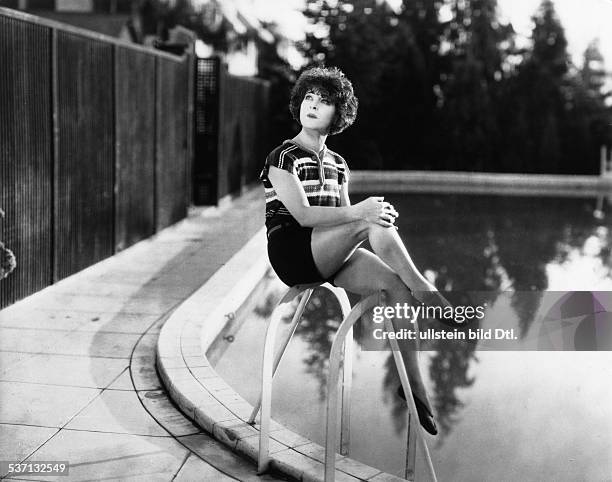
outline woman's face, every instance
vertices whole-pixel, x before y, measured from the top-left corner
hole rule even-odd
[[[335,106],[329,98],[323,94],[312,91],[308,91],[305,95],[300,108],[300,121],[303,128],[315,130],[323,134],[327,134],[335,113]]]

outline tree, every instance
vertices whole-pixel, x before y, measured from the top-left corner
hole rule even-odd
[[[503,64],[507,55],[506,49],[511,48],[513,32],[510,26],[501,24],[497,18],[497,0],[456,0],[453,4],[454,17],[446,26],[444,38],[448,69],[448,73],[443,75],[442,90],[443,101],[440,115],[442,131],[447,142],[446,163],[444,167],[451,169],[486,170],[496,170],[499,154],[500,131],[498,125],[497,113],[500,106],[500,95],[504,78]]]
[[[499,22],[496,0],[404,0],[396,13],[386,3],[373,0],[307,0],[305,15],[311,20],[312,28],[301,48],[311,65],[323,63],[340,67],[353,82],[360,104],[357,122],[346,133],[329,141],[349,158],[352,166],[359,168],[407,169],[411,168],[554,173],[597,173],[597,151],[602,143],[610,143],[610,109],[605,109],[601,82],[602,64],[595,43],[587,49],[582,72],[571,65],[564,31],[551,0],[543,0],[533,17],[532,46],[521,50],[516,48],[513,27]],[[449,19],[440,19],[443,7],[452,13]]]
[[[340,67],[352,81],[360,102],[359,113],[355,126],[337,139],[331,139],[331,143],[350,158],[352,166],[363,168],[381,168],[400,169],[422,164],[425,156],[427,134],[433,130],[431,123],[436,100],[433,89],[431,45],[427,45],[427,55],[423,53],[419,44],[428,32],[436,30],[437,14],[430,10],[437,8],[434,1],[420,1],[416,7],[396,13],[386,4],[371,0],[358,0],[351,2],[340,0],[336,2],[309,0],[305,12],[314,27],[301,48],[313,65],[323,63]],[[418,23],[434,22],[431,28],[423,27],[418,33],[414,27]],[[415,18],[421,12],[427,13],[420,21]]]
[[[567,52],[567,43],[563,28],[556,14],[552,0],[543,0],[533,18],[534,26],[532,33],[532,47],[526,52],[523,60],[519,66],[515,77],[509,80],[510,85],[507,91],[516,107],[506,113],[509,117],[505,133],[508,139],[518,139],[517,129],[522,129],[521,135],[527,133],[529,139],[526,150],[519,163],[523,172],[545,172],[550,173],[559,172],[563,165],[563,151],[561,131],[565,112],[565,99],[564,95],[568,71],[569,58]],[[512,150],[517,148],[505,142],[502,147],[507,150]]]
[[[264,27],[274,34],[274,41],[271,45],[259,39],[257,44],[259,53],[258,58],[258,76],[270,82],[269,96],[270,130],[274,135],[269,139],[271,143],[268,147],[269,152],[280,139],[287,139],[294,136],[295,124],[289,111],[290,92],[295,80],[295,75],[290,64],[278,54],[278,50],[281,39],[276,32],[277,26],[273,24],[265,24]]]
[[[588,46],[583,55],[583,65],[581,71],[581,77],[587,90],[591,96],[596,97],[605,98],[609,93],[604,92],[605,79],[606,75],[606,71],[603,57],[599,49],[599,39],[594,39]]]

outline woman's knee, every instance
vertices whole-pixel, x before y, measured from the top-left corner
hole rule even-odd
[[[349,232],[348,234],[357,242],[362,242],[368,238],[371,225],[372,224],[368,222],[363,220],[353,222],[348,225]]]
[[[372,238],[386,238],[393,235],[395,231],[395,227],[388,227],[380,225],[381,224],[371,223],[368,229],[368,235]]]

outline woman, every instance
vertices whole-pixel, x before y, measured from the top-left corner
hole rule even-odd
[[[417,270],[393,224],[399,213],[381,197],[372,197],[352,206],[348,195],[349,171],[345,159],[325,146],[327,136],[339,133],[352,124],[356,117],[358,102],[350,82],[338,68],[314,68],[303,72],[292,91],[290,106],[291,114],[302,126],[300,133],[272,151],[268,156],[260,177],[264,184],[266,199],[266,224],[268,232],[268,252],[271,264],[280,279],[289,286],[328,281],[353,293],[367,295],[379,290],[385,290],[389,306],[411,302],[411,292],[437,293],[435,289]],[[430,434],[436,434],[437,430],[419,369],[415,341],[402,346],[402,356],[406,366],[421,424]],[[366,239],[370,241],[374,253],[358,246]]]

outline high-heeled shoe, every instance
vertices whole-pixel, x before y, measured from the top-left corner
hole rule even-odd
[[[420,424],[426,431],[432,435],[437,435],[438,431],[434,420],[433,415],[424,403],[412,392],[413,399],[414,399]],[[397,395],[405,401],[406,401],[405,393],[402,386],[400,385],[397,390]]]

